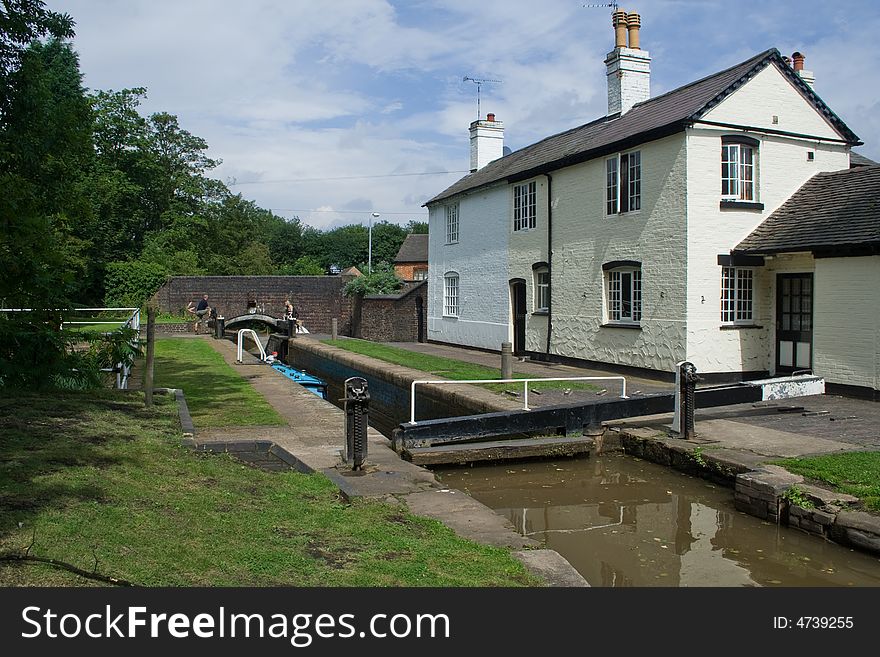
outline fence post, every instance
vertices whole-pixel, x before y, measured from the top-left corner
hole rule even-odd
[[[334,317],[331,320],[331,339],[335,341],[338,336],[338,319]]]
[[[152,305],[147,308],[146,354],[145,361],[144,392],[145,390],[145,406],[150,408],[153,404],[154,364],[155,328],[155,309]]]
[[[501,379],[508,379],[513,378],[513,371],[512,366],[513,360],[512,347],[512,343],[508,342],[502,342],[501,347]]]

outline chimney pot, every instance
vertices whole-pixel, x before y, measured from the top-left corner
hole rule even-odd
[[[637,12],[632,12],[627,15],[627,23],[629,39],[629,47],[632,49],[640,49],[640,41],[639,37],[640,23],[640,16]]]
[[[612,14],[612,23],[615,29],[615,48],[624,48],[627,44],[627,40],[626,36],[627,32],[627,15],[625,11],[619,9]]]
[[[805,56],[799,52],[796,52],[792,54],[793,67],[795,71],[803,71]]]
[[[487,121],[492,122],[496,121],[495,120],[495,114],[493,113],[488,113],[487,116]]]

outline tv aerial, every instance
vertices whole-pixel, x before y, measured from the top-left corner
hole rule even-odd
[[[485,83],[502,83],[502,80],[490,79],[476,79],[465,75],[462,80],[464,82],[470,81],[476,84],[477,88],[477,120],[481,120],[481,106],[480,108],[481,100],[481,85]]]
[[[617,2],[609,2],[611,3],[597,4],[587,4],[581,5],[585,8],[598,8],[611,7],[615,12],[618,10],[619,6]]]

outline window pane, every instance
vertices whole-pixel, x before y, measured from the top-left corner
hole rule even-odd
[[[626,212],[630,210],[629,201],[629,157],[627,153],[620,156],[619,172],[620,176],[620,183],[619,187],[621,191],[619,200],[620,208],[620,212]]]
[[[629,207],[631,211],[640,210],[640,152],[637,151],[630,154],[629,161]]]
[[[632,291],[631,287],[632,283],[632,274],[628,272],[621,274],[621,319],[632,319]]]
[[[616,214],[618,206],[617,201],[618,195],[617,158],[606,160],[606,214]]]

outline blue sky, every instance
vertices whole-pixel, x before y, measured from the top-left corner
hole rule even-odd
[[[46,0],[47,7],[71,14],[77,23],[74,47],[79,52],[85,85],[93,90],[146,86],[149,95],[143,110],[176,113],[183,128],[209,141],[211,156],[224,162],[211,173],[261,206],[320,228],[367,221],[371,211],[396,224],[428,217],[422,203],[462,176],[469,167],[468,124],[476,118],[477,86],[462,77],[502,80],[481,85],[482,115],[492,111],[505,125],[505,144],[514,150],[607,113],[604,56],[614,46],[609,7],[594,8],[573,0],[454,0],[436,1],[338,0],[331,2],[308,0]],[[641,45],[652,55],[651,95],[657,95],[733,65],[773,46],[786,55],[798,50],[806,55],[805,68],[816,73],[815,90],[866,144],[857,150],[880,162],[880,68],[874,41],[880,33],[880,3],[870,0],[846,2],[635,0],[620,7],[642,14]]]

